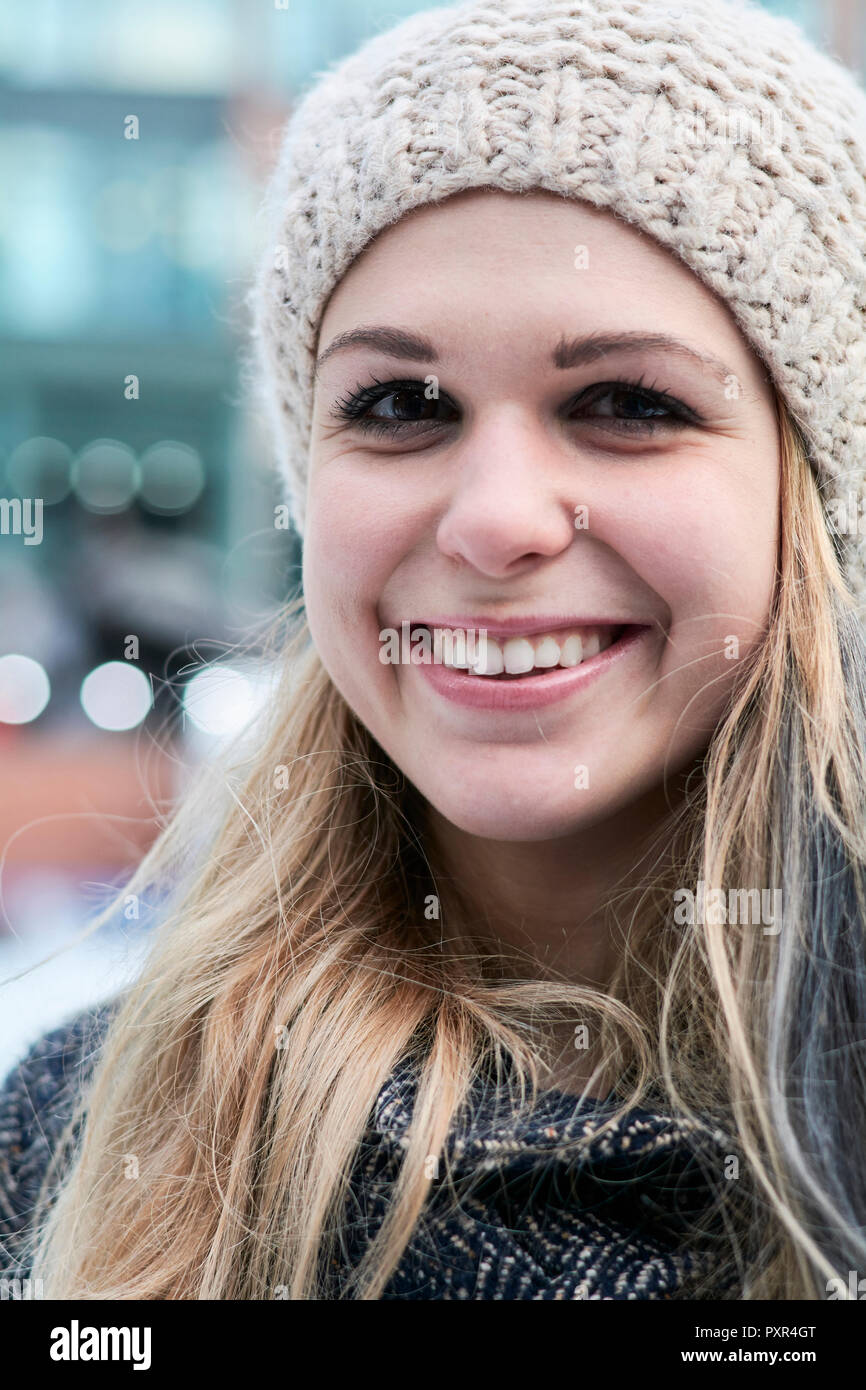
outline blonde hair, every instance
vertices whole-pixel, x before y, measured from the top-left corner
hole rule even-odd
[[[457,900],[439,885],[426,843],[422,800],[341,698],[311,644],[296,603],[282,617],[280,694],[255,746],[217,773],[207,768],[123,893],[174,886],[143,973],[120,1001],[91,1083],[68,1130],[65,1179],[33,1240],[34,1273],[51,1299],[250,1299],[273,1297],[280,1284],[294,1300],[331,1296],[327,1272],[339,1247],[350,1175],[376,1095],[402,1056],[416,1062],[419,1080],[408,1147],[383,1223],[341,1296],[380,1297],[423,1213],[431,1186],[430,1165],[475,1080],[490,1064],[528,1105],[543,1085],[549,1059],[536,1026],[563,1013],[595,1021],[598,1058],[618,1076],[619,1112],[663,1095],[680,1113],[725,1115],[747,1160],[743,1181],[721,1180],[731,1237],[727,1263],[744,1298],[820,1298],[823,1283],[863,1256],[864,1177],[855,1172],[864,1125],[863,1065],[855,1044],[866,1035],[862,875],[866,795],[863,643],[801,439],[780,404],[782,501],[779,579],[766,637],[744,662],[728,709],[682,801],[648,849],[648,872],[607,904],[623,950],[607,991],[556,981],[490,976],[488,947],[475,949]],[[784,918],[775,937],[743,924],[672,926],[672,891],[700,882],[783,888]],[[441,896],[442,918],[428,921],[422,905],[430,892]],[[837,875],[834,886],[814,881],[815,871]],[[76,1123],[86,1116],[82,1141],[71,1145]],[[132,1154],[138,1178],[124,1174]],[[846,1145],[831,1142],[848,1126]]]

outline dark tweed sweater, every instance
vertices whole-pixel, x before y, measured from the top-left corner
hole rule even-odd
[[[714,1275],[725,1255],[724,1206],[711,1196],[708,1176],[720,1179],[726,1155],[737,1152],[728,1134],[712,1125],[697,1126],[660,1111],[633,1110],[608,1133],[596,1133],[614,1107],[610,1102],[584,1102],[558,1091],[546,1091],[533,1112],[514,1112],[495,1088],[479,1084],[462,1121],[454,1127],[447,1146],[447,1161],[459,1198],[434,1174],[433,1191],[410,1245],[383,1294],[387,1300],[603,1300],[738,1297],[735,1285]],[[0,1278],[29,1278],[22,1247],[47,1167],[78,1091],[90,1073],[113,1008],[111,1001],[43,1035],[6,1079],[0,1092]],[[381,1221],[401,1161],[412,1112],[414,1073],[402,1063],[391,1075],[376,1101],[353,1178],[341,1257],[332,1273],[331,1297],[341,1298],[346,1276]],[[712,1211],[714,1230],[697,1244],[685,1241],[698,1212]],[[583,1131],[596,1137],[579,1162],[563,1151],[564,1142]]]

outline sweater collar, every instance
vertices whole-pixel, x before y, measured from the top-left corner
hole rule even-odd
[[[593,1137],[589,1151],[595,1159],[682,1145],[700,1149],[707,1141],[729,1147],[735,1140],[714,1116],[696,1120],[675,1114],[660,1098],[657,1108],[629,1108],[610,1128],[603,1128],[619,1107],[612,1092],[607,1098],[583,1098],[553,1089],[540,1092],[533,1107],[516,1107],[505,1085],[495,1086],[481,1077],[471,1089],[469,1099],[453,1125],[446,1148],[458,1165],[474,1168],[492,1155],[496,1167],[498,1155],[531,1149],[550,1154],[580,1136]],[[415,1065],[405,1058],[400,1060],[379,1092],[373,1111],[373,1127],[381,1141],[405,1151],[418,1081]]]
[[[452,1126],[444,1149],[449,1171],[456,1180],[501,1172],[515,1176],[544,1164],[550,1173],[560,1168],[580,1177],[582,1193],[604,1191],[606,1204],[627,1219],[638,1203],[642,1216],[675,1233],[710,1207],[721,1211],[719,1195],[725,1160],[740,1150],[735,1138],[713,1115],[698,1120],[676,1114],[660,1097],[657,1108],[630,1108],[609,1124],[619,1107],[613,1097],[585,1099],[556,1090],[541,1091],[533,1108],[514,1106],[504,1085],[495,1086],[481,1077],[471,1089],[468,1101]],[[399,1155],[406,1151],[418,1076],[414,1064],[404,1058],[394,1069],[379,1093],[373,1112],[372,1126],[377,1142]],[[573,1141],[583,1136],[587,1143],[576,1152]]]

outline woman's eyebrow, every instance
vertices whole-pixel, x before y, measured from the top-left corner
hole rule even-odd
[[[707,369],[724,384],[734,375],[733,370],[720,359],[691,346],[683,340],[664,334],[646,334],[639,331],[612,334],[600,333],[568,340],[562,339],[552,354],[553,365],[559,369],[569,369],[617,352],[635,352],[659,350],[684,358]]]
[[[721,359],[692,347],[682,340],[666,334],[647,334],[635,331],[623,333],[599,333],[561,340],[551,354],[552,366],[563,371],[617,352],[634,352],[661,350],[685,358],[707,369],[724,384],[735,374]],[[397,358],[421,362],[439,362],[439,355],[430,339],[393,326],[363,326],[337,335],[316,361],[316,373],[333,354],[360,346],[372,348]]]
[[[316,373],[333,354],[359,346],[371,347],[394,357],[417,361],[439,361],[439,356],[432,343],[427,339],[396,327],[374,326],[361,327],[338,334],[316,361]]]

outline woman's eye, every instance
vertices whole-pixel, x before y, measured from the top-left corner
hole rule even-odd
[[[418,420],[447,418],[449,409],[443,409],[447,404],[438,396],[428,396],[415,389],[403,389],[386,394],[370,409],[365,418],[403,422],[413,422]]]
[[[460,415],[453,402],[429,380],[377,382],[372,385],[360,385],[347,397],[335,403],[332,414],[360,430],[382,434],[396,434],[407,430],[415,434],[455,421]],[[594,384],[572,400],[568,409],[568,420],[587,422],[614,433],[648,435],[662,430],[700,424],[700,417],[682,402],[667,394],[630,382],[614,381]]]
[[[457,411],[452,402],[430,383],[406,383],[390,382],[359,388],[349,397],[336,403],[334,414],[362,429],[381,433],[392,432],[417,424],[439,424],[449,422],[457,417]]]
[[[604,427],[625,433],[651,433],[661,428],[678,428],[698,423],[698,416],[683,403],[666,394],[626,383],[598,383],[582,393],[572,404],[572,419],[575,411],[582,419],[606,421]]]

